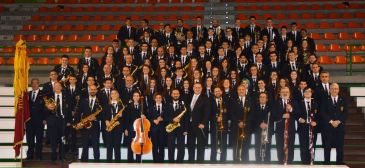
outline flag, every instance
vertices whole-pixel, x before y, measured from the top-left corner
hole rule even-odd
[[[20,149],[22,145],[23,139],[25,132],[25,124],[30,118],[28,95],[28,78],[29,64],[26,49],[26,45],[24,40],[20,39],[16,44],[14,59],[14,79],[13,83],[14,91],[14,114],[15,118],[14,137],[14,145],[13,147],[15,151],[15,157],[18,157],[20,154]]]

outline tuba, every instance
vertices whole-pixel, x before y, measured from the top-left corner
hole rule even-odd
[[[122,105],[122,107],[118,112],[112,119],[110,122],[110,124],[106,129],[107,132],[111,132],[116,126],[120,125],[120,123],[118,121],[120,117],[121,117],[124,110],[125,110],[125,106],[124,105],[121,101],[120,99],[117,103]]]
[[[99,103],[98,109],[93,113],[82,119],[81,120],[80,122],[74,125],[73,126],[74,129],[79,130],[83,128],[85,128],[90,129],[92,126],[92,122],[95,121],[91,119],[94,117],[95,117],[103,111],[101,110],[103,110],[101,105]]]
[[[169,124],[165,127],[167,133],[171,133],[172,132],[177,128],[181,126],[180,123],[181,122],[173,122]],[[183,105],[184,109],[178,116],[175,116],[179,119],[181,119],[186,112],[187,110],[185,106],[184,107]]]

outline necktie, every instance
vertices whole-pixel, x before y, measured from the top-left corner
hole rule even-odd
[[[62,68],[62,72],[60,73],[65,74],[65,68]]]
[[[336,98],[333,98],[334,105],[338,104],[337,103]]]
[[[263,112],[264,110],[264,106],[262,104],[261,109]]]
[[[86,62],[90,67],[90,59],[88,57],[86,60]]]
[[[269,30],[270,42],[272,39],[272,28],[269,28]]]
[[[35,102],[35,91],[33,91],[32,94],[32,101]]]
[[[272,83],[275,90],[276,86],[276,83]]]
[[[113,105],[112,114],[112,119],[114,116],[117,112],[117,108],[116,103],[111,104]]]
[[[57,116],[61,117],[59,116],[63,115],[61,114],[60,101],[60,95],[57,95],[56,102],[56,108]]]
[[[326,85],[325,83],[325,92],[328,93],[327,83]]]
[[[307,101],[307,121],[306,119],[307,123],[309,123],[310,111],[311,110],[310,103],[311,102]]]
[[[284,101],[283,106],[284,109],[286,109],[287,104],[285,100],[282,101]]]
[[[251,34],[255,33],[254,32],[254,26],[252,24],[251,29]]]
[[[174,106],[174,111],[178,110],[177,109],[177,103],[175,101]]]
[[[131,35],[131,29],[132,28],[128,27],[128,36],[130,39]]]
[[[71,94],[72,96],[74,92],[74,88],[71,88]]]
[[[135,109],[138,110],[138,105],[135,105]]]
[[[83,85],[86,81],[86,75],[83,75],[82,83]]]
[[[293,63],[291,63],[292,69],[292,70],[296,70],[295,64]]]
[[[110,98],[110,92],[108,88],[107,93],[107,97],[109,101]]]
[[[293,31],[294,37],[295,41],[296,39],[296,31]]]
[[[261,64],[258,65],[258,69],[260,72],[261,68]]]
[[[161,114],[161,109],[159,104],[157,107],[157,111],[160,116]]]
[[[191,107],[190,105],[191,109],[192,110],[193,110],[197,99],[197,95],[196,97],[195,94],[191,103]]]
[[[93,107],[94,99],[91,99],[89,106],[92,111]]]

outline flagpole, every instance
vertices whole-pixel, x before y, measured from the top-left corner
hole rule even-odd
[[[24,94],[22,97],[22,102],[23,100],[22,105],[23,105],[22,112],[22,132],[23,138],[24,140],[24,116],[25,112],[24,103]],[[21,163],[21,167],[23,167],[23,140],[21,142],[20,153],[21,151],[20,155]]]

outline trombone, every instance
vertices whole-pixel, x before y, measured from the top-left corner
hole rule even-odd
[[[250,107],[244,107],[243,112],[244,113],[243,116],[243,127],[240,129],[239,127],[237,134],[238,132],[237,142],[238,148],[236,150],[236,155],[239,161],[240,160],[241,160],[242,155],[243,143],[246,138],[246,134],[245,130],[247,118],[248,112],[250,111]]]
[[[223,147],[223,143],[222,145],[223,139],[223,133],[224,129],[223,118],[223,113],[226,112],[226,108],[225,110],[223,106],[222,98],[219,98],[219,113],[217,117],[221,118],[221,121],[216,123],[216,127],[217,131],[216,136],[217,149],[217,153],[220,154],[222,153]]]

